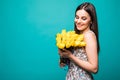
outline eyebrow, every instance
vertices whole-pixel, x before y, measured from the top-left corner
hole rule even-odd
[[[75,16],[80,17],[79,15],[75,15]],[[83,17],[88,17],[86,16],[80,16]]]

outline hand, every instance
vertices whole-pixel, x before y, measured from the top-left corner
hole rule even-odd
[[[61,67],[65,67],[63,66],[67,65],[59,60],[59,66]]]
[[[59,55],[64,58],[69,58],[70,54],[71,56],[72,54],[69,50],[65,49],[59,49],[58,52],[59,50]]]

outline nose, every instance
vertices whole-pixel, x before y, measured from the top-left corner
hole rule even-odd
[[[81,21],[82,20],[78,19],[73,20],[76,22],[74,23],[81,23]]]
[[[77,23],[80,23],[82,21],[79,19],[77,19]]]

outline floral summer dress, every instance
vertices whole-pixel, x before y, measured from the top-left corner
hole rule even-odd
[[[68,71],[66,76],[66,80],[93,80],[92,74],[83,69],[75,64],[74,62],[70,61],[70,63]],[[88,60],[87,57],[86,53],[83,48],[76,48],[75,50],[74,48],[73,55],[75,56],[82,60],[87,61]]]

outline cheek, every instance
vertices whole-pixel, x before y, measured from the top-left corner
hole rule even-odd
[[[83,22],[85,25],[89,25],[90,23],[90,21],[85,21]]]

